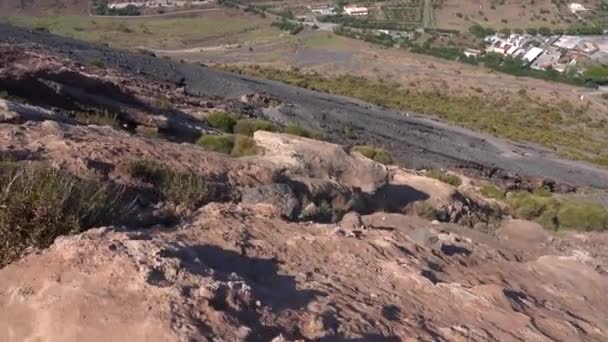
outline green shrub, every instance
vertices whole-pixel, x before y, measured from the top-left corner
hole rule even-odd
[[[99,59],[94,59],[90,61],[90,65],[95,66],[93,67],[101,68],[101,69],[105,68],[105,64],[103,60]]]
[[[233,135],[203,135],[196,143],[206,149],[226,154],[230,154],[235,146],[235,140]]]
[[[549,188],[543,186],[536,189],[534,189],[533,193],[535,196],[544,197],[552,197],[553,195]]]
[[[233,156],[238,157],[251,155],[255,155],[258,151],[257,145],[253,139],[247,136],[237,135],[235,139],[234,147],[231,153]]]
[[[414,208],[416,215],[423,218],[430,220],[435,220],[437,216],[437,213],[435,209],[431,203],[424,201],[425,202],[421,202],[415,203]]]
[[[207,120],[210,126],[220,130],[227,133],[233,133],[234,127],[236,124],[236,120],[229,114],[225,112],[213,112],[207,116]]]
[[[377,149],[376,148],[376,152],[373,158],[373,160],[377,162],[385,165],[389,165],[393,163],[393,161],[392,157],[389,152],[381,148]]]
[[[436,179],[456,187],[460,186],[462,184],[462,180],[458,176],[451,174],[449,174],[440,170],[431,170],[426,173],[426,176]]]
[[[0,99],[8,99],[9,95],[7,91],[5,90],[0,90]]]
[[[160,194],[163,199],[177,205],[182,204],[187,206],[192,209],[199,207],[207,202],[209,193],[208,184],[204,177],[190,173],[180,173],[171,171],[164,168],[155,162],[146,160],[139,160],[131,163],[129,171],[132,177],[140,181],[153,185],[155,190]]]
[[[120,123],[116,114],[111,113],[107,111],[98,111],[88,112],[80,111],[74,113],[74,119],[79,122],[86,125],[90,125],[109,126],[115,128],[120,128]]]
[[[203,135],[197,142],[197,144],[207,149],[226,154],[230,154],[236,157],[238,157],[257,154],[258,149],[254,140],[248,136],[238,135],[231,135],[227,134],[225,135]]]
[[[559,200],[552,197],[547,197],[546,194],[538,195],[526,192],[519,192],[508,195],[508,202],[511,208],[514,217],[518,218],[536,221],[546,228],[555,230],[568,229],[572,229],[585,231],[596,230],[604,230],[608,229],[608,210],[599,204],[588,202],[580,202],[572,200]]]
[[[261,130],[273,132],[278,131],[278,128],[272,123],[268,121],[259,119],[242,119],[237,121],[236,125],[234,127],[234,133],[243,135],[248,136],[252,136],[256,131]]]
[[[484,196],[488,198],[491,198],[501,200],[505,199],[506,195],[505,191],[502,190],[495,186],[491,185],[485,185],[480,189],[480,193]]]
[[[534,220],[541,216],[547,208],[547,202],[542,198],[540,198],[526,192],[515,194],[509,200],[513,214],[515,217],[528,220]]]
[[[27,247],[43,248],[48,247],[58,236],[80,232],[88,228],[121,223],[131,210],[131,205],[124,193],[124,189],[111,184],[95,181],[83,180],[43,165],[21,165],[3,162],[0,166],[0,188],[2,192],[0,199],[0,267],[17,259]]]
[[[293,135],[299,136],[312,139],[323,140],[323,135],[319,132],[313,131],[294,124],[288,124],[283,131],[286,133]]]
[[[353,151],[357,152],[368,158],[385,165],[389,165],[393,163],[393,159],[389,152],[381,148],[377,148],[372,146],[364,145],[358,145],[353,147]]]
[[[594,203],[570,201],[562,204],[557,215],[557,221],[559,225],[558,229],[570,229],[586,231],[590,231],[594,230],[599,231],[608,229],[608,212],[605,208],[598,204]]]

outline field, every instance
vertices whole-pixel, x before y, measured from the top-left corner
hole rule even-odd
[[[434,3],[434,10],[435,24],[438,28],[464,30],[475,23],[496,29],[507,28],[524,28],[532,27],[536,28],[545,26],[551,28],[565,28],[575,23],[577,19],[568,9],[566,3],[558,6],[551,0],[493,0],[489,1],[469,0],[440,0]],[[595,7],[596,1],[590,1],[584,6]]]
[[[33,15],[37,16],[50,15],[87,15],[89,0],[0,0],[0,17],[3,17],[19,15]]]
[[[234,9],[219,9],[219,10],[177,17],[131,18],[114,18],[92,17],[79,15],[67,16],[45,16],[41,17],[27,16],[14,16],[7,19],[11,23],[21,26],[31,27],[38,30],[47,30],[52,33],[82,40],[107,43],[116,47],[133,47],[138,46],[161,49],[172,49],[189,48],[213,40],[230,41],[238,43],[240,39],[234,39],[235,36],[241,36],[245,39],[262,39],[264,35],[279,35],[278,30],[270,28],[270,22],[254,15],[246,14]]]

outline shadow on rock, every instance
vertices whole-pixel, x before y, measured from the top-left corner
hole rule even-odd
[[[251,287],[254,298],[261,301],[264,306],[268,306],[277,311],[302,308],[319,296],[325,295],[321,292],[309,290],[298,290],[294,278],[290,276],[277,274],[279,269],[276,260],[251,257],[241,255],[233,251],[225,250],[216,246],[208,245],[196,245],[192,246],[181,246],[171,252],[169,256],[179,258],[187,271],[193,274],[207,274],[206,266],[215,270],[214,277],[222,281],[228,281],[233,280],[232,274],[236,274],[240,278],[244,279]]]
[[[410,204],[419,201],[423,201],[428,199],[431,197],[426,193],[407,185],[387,184],[375,192],[368,200],[368,210],[376,211],[397,212],[401,212]],[[363,214],[369,214],[369,212],[364,212]]]

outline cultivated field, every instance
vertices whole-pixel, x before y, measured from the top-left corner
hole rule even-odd
[[[434,3],[434,11],[435,25],[440,28],[464,30],[475,23],[498,29],[507,27],[524,29],[530,27],[538,28],[544,26],[551,28],[565,28],[575,23],[577,19],[567,8],[567,1],[557,6],[553,0],[492,0],[488,1],[472,0],[440,0]],[[583,3],[590,8],[596,8],[599,1],[591,0]]]
[[[21,26],[29,27],[39,30],[47,30],[52,33],[82,40],[107,43],[116,47],[132,48],[136,46],[154,48],[173,49],[190,48],[209,41],[232,43],[278,36],[281,32],[270,27],[270,21],[251,14],[247,14],[235,9],[226,9],[222,8],[215,11],[196,13],[187,15],[147,18],[114,18],[90,17],[86,15],[60,16],[15,16],[8,18],[9,22]]]

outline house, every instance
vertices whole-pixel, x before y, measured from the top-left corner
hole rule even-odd
[[[539,57],[544,51],[543,49],[537,47],[533,47],[523,56],[523,60],[527,61],[527,62],[531,63]]]
[[[346,6],[345,8],[344,6],[344,11],[347,15],[352,16],[367,16],[368,14],[368,8],[366,7],[350,6]]]
[[[336,11],[334,6],[326,5],[319,5],[315,6],[308,6],[308,7],[312,13],[320,15],[333,15],[337,12]]]
[[[576,13],[581,11],[585,11],[589,10],[582,5],[583,4],[577,3],[570,3],[568,6],[570,10],[572,13]]]
[[[476,58],[480,56],[482,52],[481,51],[476,49],[469,48],[465,50],[464,53],[465,56],[471,58],[469,57],[474,57]]]

